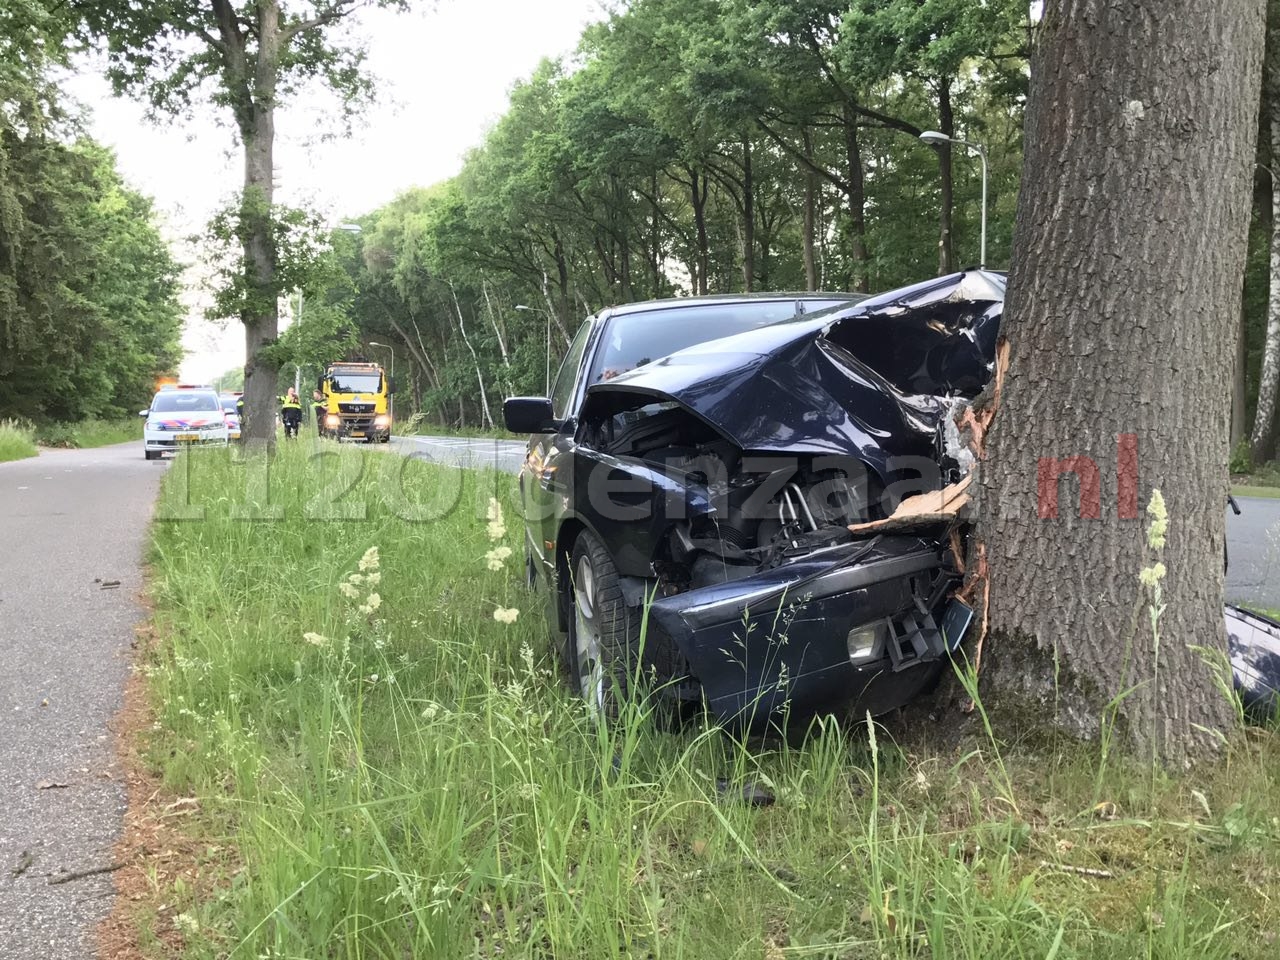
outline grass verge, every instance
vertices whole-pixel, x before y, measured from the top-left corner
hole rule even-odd
[[[36,440],[41,446],[86,449],[138,440],[142,439],[142,424],[139,417],[115,420],[87,420],[75,423],[52,423],[37,427],[35,433]]]
[[[33,431],[27,426],[15,420],[1,420],[0,425],[0,463],[36,456],[38,452],[34,439]]]
[[[800,747],[748,747],[703,724],[664,734],[639,708],[603,728],[559,685],[545,626],[521,582],[518,519],[488,526],[488,497],[511,495],[511,478],[439,468],[386,453],[301,443],[283,447],[275,461],[237,461],[237,450],[184,453],[165,478],[150,558],[158,644],[143,663],[157,719],[143,749],[170,790],[193,799],[185,828],[209,849],[235,849],[235,856],[209,858],[202,879],[155,888],[165,912],[140,907],[140,942],[189,957],[844,958],[1274,958],[1280,921],[1280,744],[1271,732],[1242,734],[1221,766],[1179,780],[1075,745],[1038,751],[977,740],[956,751],[894,745],[883,728],[830,722]],[[777,803],[761,809],[730,798],[748,781],[768,788]],[[519,608],[514,624],[494,617]]]
[[[1233,495],[1247,497],[1272,498],[1280,498],[1280,486],[1258,486],[1245,484],[1233,486],[1232,491]]]

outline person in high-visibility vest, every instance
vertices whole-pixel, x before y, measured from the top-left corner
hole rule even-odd
[[[294,387],[290,387],[285,396],[279,398],[281,405],[281,417],[284,425],[286,438],[291,439],[297,438],[302,418],[302,405]]]
[[[318,436],[323,436],[324,432],[324,423],[327,412],[326,404],[324,394],[316,389],[313,393],[313,413],[315,417]]]

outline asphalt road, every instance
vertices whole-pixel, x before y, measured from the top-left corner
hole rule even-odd
[[[1225,594],[1228,601],[1257,605],[1280,611],[1280,499],[1237,498],[1243,513],[1238,517],[1228,511],[1227,526],[1229,565]],[[395,437],[392,442],[401,453],[442,463],[468,467],[488,466],[511,473],[517,472],[524,457],[525,441],[451,437]]]
[[[140,442],[86,451],[45,451],[36,458],[0,465],[0,615],[0,761],[0,954],[7,960],[80,960],[93,955],[94,926],[109,911],[113,889],[109,873],[50,886],[50,876],[110,865],[125,803],[123,787],[112,775],[113,751],[107,724],[120,706],[134,626],[146,616],[138,604],[144,538],[163,464],[144,461]]]
[[[410,436],[406,437],[393,437],[391,443],[395,449],[403,454],[443,464],[473,468],[486,466],[505,472],[516,473],[524,459],[526,444],[521,440],[428,436],[424,437]]]

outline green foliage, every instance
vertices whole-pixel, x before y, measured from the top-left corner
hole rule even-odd
[[[178,302],[178,270],[154,224],[150,201],[123,184],[110,152],[79,135],[75,119],[66,115],[45,73],[62,60],[59,24],[39,2],[8,4],[0,14],[0,414],[15,414],[38,421],[121,415],[145,402],[157,374],[171,371],[178,361],[181,308]]]
[[[87,420],[76,423],[48,423],[39,425],[35,430],[36,439],[41,446],[84,449],[141,440],[143,433],[142,421],[135,416],[111,420]]]
[[[34,456],[38,453],[34,440],[34,431],[27,423],[13,419],[0,420],[0,463]]]
[[[396,345],[408,402],[441,425],[486,427],[504,393],[544,390],[548,323],[554,363],[582,317],[609,304],[688,293],[780,289],[883,289],[929,276],[939,267],[940,155],[915,136],[938,125],[944,89],[955,133],[986,144],[991,164],[989,262],[998,267],[1007,261],[1020,164],[1027,11],[1010,0],[975,5],[956,0],[883,4],[746,0],[637,0],[585,32],[578,53],[569,62],[545,61],[511,92],[509,106],[451,182],[410,192],[360,219],[365,231],[341,257],[355,291],[349,308],[358,337]],[[978,261],[980,166],[956,150],[952,244],[960,265]]]
[[[1248,440],[1241,440],[1232,451],[1229,463],[1229,472],[1234,475],[1250,474],[1254,469],[1251,450]]]

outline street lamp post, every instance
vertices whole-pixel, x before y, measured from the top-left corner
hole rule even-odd
[[[370,341],[369,346],[382,348],[388,350],[391,356],[390,371],[390,378],[394,382],[394,372],[395,352],[393,347],[378,342]],[[394,413],[394,394],[389,395],[389,415],[394,429],[395,420]]]
[[[518,311],[537,312],[543,312],[546,320],[546,333],[545,338],[546,360],[545,385],[545,395],[549,397],[550,393],[551,317],[549,311],[542,311],[524,304],[518,304],[513,308]]]
[[[985,269],[986,264],[988,170],[987,157],[984,145],[950,137],[936,131],[925,131],[918,136],[921,141],[934,146],[938,146],[944,143],[952,143],[962,146],[978,155],[981,161],[982,185],[981,210],[980,269]]]

